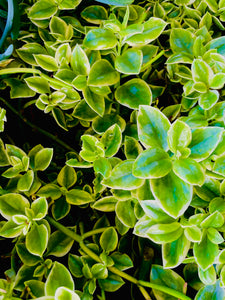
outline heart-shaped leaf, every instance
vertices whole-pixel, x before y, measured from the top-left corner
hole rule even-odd
[[[96,61],[91,68],[90,73],[88,79],[88,85],[93,86],[105,86],[112,85],[118,82],[120,78],[119,74],[112,66],[107,60],[104,59]]]
[[[143,55],[141,50],[135,49],[129,49],[120,56],[117,57],[115,61],[115,69],[121,73],[128,74],[139,74],[140,72],[141,67],[143,59]]]
[[[172,168],[172,163],[169,156],[163,149],[159,148],[151,148],[142,152],[137,158],[134,163],[133,168],[133,175],[140,178],[159,178],[164,176],[168,174]]]
[[[146,148],[151,147],[156,147],[163,148],[166,152],[169,148],[168,149],[167,137],[167,133],[170,127],[170,123],[168,119],[159,109],[152,107],[144,105],[141,105],[139,110],[137,122],[138,124],[138,133],[139,139],[141,142]]]
[[[164,177],[155,179],[151,179],[151,190],[155,197],[160,203],[165,212],[171,216],[176,218],[184,213],[188,207],[192,199],[192,193],[193,191],[192,186],[185,182],[175,175],[173,171],[172,171]]]
[[[88,32],[84,39],[83,43],[84,47],[88,48],[92,50],[103,50],[110,49],[115,47],[117,43],[117,39],[113,32],[111,30],[100,28],[96,28],[98,29],[93,29]]]
[[[111,176],[106,179],[105,178],[102,182],[103,185],[113,188],[118,189],[130,190],[135,189],[141,186],[144,182],[143,180],[132,175],[133,160],[128,160],[120,163],[116,165],[114,169],[112,171]]]
[[[138,109],[140,104],[141,105],[151,105],[152,99],[152,94],[151,90],[149,86],[144,80],[140,79],[131,79],[131,80],[127,82],[118,88],[115,93],[115,97],[118,102],[125,106],[130,107],[128,108]]]

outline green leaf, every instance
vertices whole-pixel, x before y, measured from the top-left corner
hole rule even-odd
[[[191,244],[187,237],[183,234],[178,238],[178,239],[170,243],[166,243],[162,245],[162,250],[163,264],[164,268],[172,268],[176,267],[181,264],[186,257],[187,254],[189,250]]]
[[[213,227],[214,228],[220,228],[224,223],[224,218],[222,214],[218,211],[215,211],[215,212],[209,215],[201,222],[200,226],[203,228]]]
[[[23,191],[28,191],[30,188],[33,182],[34,178],[34,174],[33,170],[28,170],[18,181],[17,186],[18,190]]]
[[[46,249],[48,242],[48,231],[47,227],[43,224],[39,225],[35,224],[34,223],[31,229],[28,233],[26,237],[26,246],[28,251],[33,254],[42,257],[43,254]]]
[[[133,201],[129,199],[129,200],[118,201],[115,208],[116,215],[122,224],[130,228],[132,228],[134,227],[137,220],[134,211],[134,201]]]
[[[17,50],[16,51],[20,58],[27,63],[33,65],[37,66],[37,63],[34,57],[34,55],[43,54],[47,54],[47,52],[45,48],[39,44],[37,43],[27,43]]]
[[[30,289],[29,290],[30,295],[34,298],[38,298],[44,296],[44,283],[40,281],[36,280],[29,280],[24,282],[26,288]]]
[[[76,74],[71,70],[67,68],[63,68],[65,69],[59,69],[55,75],[54,73],[54,77],[59,80],[65,84],[66,83],[70,85],[71,85],[73,81],[76,76]]]
[[[100,134],[103,134],[108,128],[116,123],[117,124],[118,124],[121,129],[122,133],[123,132],[126,126],[126,123],[124,119],[119,115],[115,113],[112,113],[108,114],[104,114],[103,118],[99,116],[94,119],[92,125],[94,131]]]
[[[122,6],[131,5],[129,4],[133,3],[134,0],[121,0],[123,1],[117,0],[95,0],[98,2],[110,5]]]
[[[76,205],[81,205],[89,203],[94,201],[94,200],[91,195],[87,192],[82,190],[74,189],[73,189],[66,193],[66,200],[69,204]]]
[[[225,80],[224,73],[218,73],[214,75],[213,78],[210,79],[210,88],[213,89],[222,89],[225,83]]]
[[[30,9],[28,15],[30,19],[38,20],[42,20],[47,19],[54,15],[57,11],[57,5],[56,5],[54,0],[38,0]]]
[[[55,16],[53,16],[49,24],[50,29],[51,33],[55,39],[59,40],[60,41],[68,40],[72,37],[73,33],[72,27],[68,25],[67,24],[62,18]],[[71,31],[72,29],[72,33]]]
[[[118,252],[113,252],[110,256],[113,260],[114,261],[114,265],[113,266],[118,269],[122,271],[130,268],[133,267],[133,263],[129,256],[127,254],[123,254]]]
[[[69,269],[73,276],[77,278],[83,277],[83,273],[82,271],[83,265],[81,257],[73,254],[69,253],[68,263]]]
[[[213,285],[207,285],[202,287],[198,292],[195,298],[195,300],[215,300],[219,299],[224,300],[225,298],[225,292],[224,288],[220,287],[220,282],[219,280]]]
[[[152,94],[151,90],[149,86],[144,80],[140,79],[131,79],[124,84],[122,85],[116,90],[115,95],[116,100],[123,105],[129,107],[129,108],[138,109],[140,104],[141,105],[151,105],[152,99]]]
[[[42,261],[42,258],[38,256],[31,254],[27,249],[25,243],[17,243],[16,246],[17,253],[19,256],[19,257],[24,264],[30,266],[32,266],[36,265]]]
[[[71,208],[69,203],[66,200],[64,196],[61,197],[55,201],[51,208],[53,217],[56,219],[54,220],[59,220],[63,218],[69,213],[70,209]]]
[[[74,9],[80,4],[82,0],[57,0],[59,9],[63,10],[67,10]]]
[[[192,137],[191,129],[190,128],[187,124],[182,121],[178,120],[176,120],[172,125],[169,130],[168,132],[168,136],[167,140],[168,142],[169,148],[174,154],[178,150],[186,147],[190,144]]]
[[[206,127],[204,128],[199,128],[192,130],[192,140],[189,146],[190,150],[191,148],[191,153],[190,158],[192,158],[196,160],[197,161],[201,161],[207,158],[216,148],[219,143],[223,133],[223,128],[215,127]]]
[[[61,287],[59,287],[56,291],[55,296],[55,300],[80,300],[80,297],[74,292],[70,289],[67,288],[63,286]]]
[[[45,217],[48,211],[48,203],[45,197],[39,197],[31,204],[31,208],[34,214],[33,220],[40,220]]]
[[[2,167],[10,165],[9,156],[8,158],[7,151],[5,149],[5,147],[3,142],[0,138],[0,166]]]
[[[222,55],[225,55],[225,37],[223,36],[221,37],[220,37],[213,39],[206,45],[208,49],[215,49],[218,51],[216,52]]]
[[[179,217],[185,212],[189,205],[192,199],[192,195],[193,191],[191,186],[182,180],[178,177],[172,171],[164,177],[155,179],[151,179],[150,184],[151,182],[151,188],[152,192],[155,197],[160,203],[164,211],[171,216],[175,218]],[[179,196],[182,195],[182,198]]]
[[[50,90],[48,82],[44,79],[40,77],[36,76],[31,77],[25,79],[25,80],[28,86],[34,91],[40,94],[50,93]]]
[[[98,282],[99,285],[102,290],[109,292],[114,292],[118,290],[124,283],[124,282],[120,276],[110,273],[109,272],[109,276],[105,279],[99,279]]]
[[[115,67],[118,72],[125,74],[139,74],[141,69],[143,59],[143,55],[141,50],[135,49],[128,49],[128,50],[124,52],[121,56],[117,56],[116,60],[115,61]]]
[[[55,231],[55,232],[51,234],[49,239],[47,249],[47,253],[48,255],[52,255],[58,257],[62,257],[66,255],[70,250],[74,242],[74,240],[63,233],[59,231]]]
[[[202,270],[199,266],[198,270],[198,274],[201,281],[206,285],[210,285],[215,284],[216,280],[216,272],[214,266],[210,266],[206,271]]]
[[[49,198],[49,197],[53,200],[58,199],[62,194],[62,193],[59,186],[55,184],[48,184],[44,186],[40,188],[40,189],[37,194],[39,196]]]
[[[205,270],[211,266],[214,262],[219,253],[218,245],[215,244],[210,241],[207,236],[205,236],[200,243],[194,243],[193,252],[194,250],[194,255],[196,259],[197,263],[201,268],[201,269]],[[207,258],[207,259],[204,258],[208,257]]]
[[[183,231],[182,227],[181,227],[180,223],[176,222],[172,222],[174,223],[166,224],[156,224],[152,226],[147,230],[146,235],[149,238],[155,243],[158,244],[170,243],[176,240],[182,235]]]
[[[61,170],[58,175],[57,178],[57,182],[62,186],[67,188],[67,189],[75,184],[77,180],[77,175],[75,171],[72,167],[65,165]]]
[[[107,60],[103,59],[97,61],[92,65],[88,79],[88,85],[93,86],[104,86],[113,85],[118,82],[120,78],[119,74],[112,66]]]
[[[221,234],[214,228],[208,228],[207,233],[207,235],[210,241],[215,244],[220,244],[224,242],[224,240]]]
[[[121,129],[118,124],[114,124],[106,130],[102,136],[101,141],[101,142],[104,146],[105,154],[106,157],[111,157],[115,155],[118,151],[121,145],[122,139],[122,134]]]
[[[118,42],[116,37],[112,31],[107,29],[100,28],[89,30],[83,41],[83,46],[91,50],[104,50],[114,48]]]
[[[41,170],[39,171],[43,171],[48,168],[49,165],[52,159],[53,155],[53,148],[45,148],[41,150],[35,155],[34,162],[34,168],[36,171]]]
[[[219,92],[216,90],[209,90],[209,91],[200,95],[199,100],[199,104],[202,109],[207,110],[208,110],[214,106],[219,99]]]
[[[139,187],[144,183],[142,179],[137,178],[132,175],[133,160],[126,160],[128,161],[123,161],[116,165],[112,171],[111,176],[106,179],[105,178],[102,182],[103,185],[113,188],[118,189],[128,190],[132,190],[135,189]]]
[[[163,177],[169,173],[171,171],[172,167],[172,163],[169,156],[163,149],[159,148],[151,148],[144,151],[138,156],[133,165],[133,175],[139,178],[158,178]]]
[[[81,100],[76,106],[72,114],[74,117],[82,120],[91,121],[97,117],[98,116],[96,112],[87,104],[85,100]]]
[[[51,56],[43,54],[38,54],[34,55],[34,57],[38,65],[43,69],[47,71],[57,71],[58,69],[58,67],[55,59]]]
[[[70,62],[71,58],[71,48],[69,44],[67,43],[63,43],[65,44],[60,45],[57,49],[55,53],[55,58],[57,63],[60,64],[64,63],[64,62],[68,64]]]
[[[192,55],[193,53],[194,36],[191,32],[186,29],[178,28],[173,28],[170,35],[170,44],[172,51],[176,53],[180,53],[185,52],[183,53],[188,54]]]
[[[113,227],[109,227],[111,228],[108,228],[102,233],[99,241],[101,246],[104,252],[105,251],[107,253],[114,251],[116,249],[118,242],[118,236],[116,231]]]
[[[152,107],[144,105],[141,105],[139,109],[137,122],[138,124],[138,133],[139,139],[143,145],[147,148],[152,147],[152,148],[157,147],[162,148],[166,151],[168,150],[167,135],[167,133],[170,127],[170,123],[168,119],[166,117],[159,109]]]
[[[125,136],[124,148],[124,152],[127,159],[136,159],[137,157],[142,151],[143,150],[141,146],[138,141],[134,138],[129,136]]]
[[[213,166],[213,171],[224,176],[225,176],[225,155],[218,157],[215,162]]]
[[[162,209],[157,201],[153,200],[142,200],[140,203],[141,206],[147,216],[155,221],[156,223],[161,224],[167,224],[175,221],[174,220],[171,216],[170,216],[165,213]]]
[[[209,65],[201,59],[195,59],[192,64],[192,72],[193,78],[195,82],[201,82],[205,84],[207,86],[209,86],[209,83],[214,74],[213,73],[213,72]]]
[[[163,286],[185,294],[186,292],[186,286],[185,282],[182,277],[173,271],[168,269],[163,269],[163,267],[158,265],[152,265],[151,271],[150,278],[151,283]],[[177,300],[177,298],[160,291],[153,288],[153,292],[157,300]]]
[[[149,20],[143,23],[144,27],[143,31],[142,33],[138,33],[133,35],[124,41],[127,43],[131,46],[137,46],[146,45],[158,38],[161,34],[165,28],[167,24],[164,20],[158,18],[152,17]]]
[[[83,89],[83,95],[86,102],[89,106],[94,112],[101,116],[103,116],[105,111],[105,101],[103,96],[93,93],[89,87],[87,87]]]
[[[106,158],[100,158],[94,161],[94,169],[95,173],[99,173],[105,178],[109,177],[111,173],[112,167],[109,160]]]
[[[30,266],[25,265],[21,266],[17,273],[16,277],[14,281],[14,287],[17,291],[21,291],[22,292],[25,288],[25,282],[29,280],[36,279],[33,276],[34,271],[36,267],[34,266]],[[47,299],[50,300],[54,300],[52,299]],[[17,300],[17,298],[15,299]]]
[[[90,71],[90,64],[87,56],[83,49],[77,44],[74,49],[72,53],[71,60],[71,65],[74,72],[80,75],[88,75]]]
[[[100,211],[107,212],[111,212],[115,211],[115,208],[117,201],[118,203],[118,199],[112,196],[106,196],[108,197],[104,197],[96,201],[92,206],[92,208],[93,208]]]
[[[192,185],[200,185],[200,186],[204,183],[205,179],[205,174],[204,170],[201,165],[194,160],[189,158],[184,158],[186,159],[177,159],[173,161],[173,170],[176,175],[183,180],[188,183]]]
[[[202,233],[200,228],[195,225],[190,226],[192,227],[185,227],[184,232],[185,235],[189,241],[194,242],[200,242],[202,238]]]
[[[70,273],[65,266],[60,263],[56,262],[54,262],[54,264],[48,276],[47,280],[45,284],[45,294],[48,296],[54,296],[57,289],[62,286],[67,288],[71,290],[74,290],[74,283],[72,277]]]
[[[14,156],[21,159],[22,160],[25,155],[26,157],[26,153],[18,147],[13,145],[6,144],[6,150],[8,155],[10,156]]]
[[[85,160],[89,162],[92,162],[96,160],[101,157],[104,157],[104,147],[102,143],[95,137],[90,135],[84,135],[81,137],[82,143],[83,141],[82,149],[80,153],[80,156]]]
[[[0,212],[3,217],[9,220],[12,216],[16,215],[25,214],[25,209],[31,206],[28,200],[23,196],[19,194],[13,193],[9,193],[1,196],[0,197]]]
[[[10,220],[4,224],[1,228],[0,231],[0,235],[1,237],[10,238],[14,238],[18,236],[22,233],[24,226],[25,225],[18,225],[12,220]]]
[[[102,6],[98,5],[91,5],[87,7],[86,7],[81,13],[82,18],[91,23],[96,24],[102,24],[100,23],[104,20],[107,20],[108,16],[107,10]]]

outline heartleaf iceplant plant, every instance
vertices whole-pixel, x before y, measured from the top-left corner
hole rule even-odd
[[[89,1],[88,6],[84,0],[37,0],[32,4],[25,0],[21,4],[21,31],[17,42],[13,37],[13,25],[11,34],[4,43],[4,52],[9,56],[0,58],[0,74],[3,78],[0,89],[10,88],[10,98],[18,100],[25,110],[32,106],[52,116],[60,128],[76,135],[77,145],[72,146],[23,117],[23,111],[15,109],[13,102],[3,95],[0,99],[3,106],[13,112],[25,123],[54,142],[50,149],[39,145],[29,148],[28,152],[15,145],[4,143],[5,108],[0,110],[0,127],[3,137],[0,141],[0,165],[2,169],[0,195],[0,235],[4,241],[11,237],[13,246],[10,268],[5,272],[6,279],[0,279],[0,299],[10,299],[77,300],[106,299],[128,281],[139,289],[132,291],[132,299],[140,299],[140,293],[146,299],[191,299],[186,293],[196,300],[209,298],[225,299],[224,217],[225,213],[225,124],[224,85],[225,81],[224,20],[224,1],[177,0],[173,1],[152,1],[112,0]],[[5,19],[7,6],[12,1],[4,1],[0,6],[0,13]],[[182,272],[170,270],[181,265],[185,265]],[[62,166],[62,151],[66,164]],[[60,152],[57,158],[57,147],[61,147]]]

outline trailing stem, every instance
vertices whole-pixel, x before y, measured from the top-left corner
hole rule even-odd
[[[192,299],[180,292],[167,287],[156,284],[150,283],[152,282],[147,282],[142,280],[138,280],[132,276],[112,266],[113,267],[108,267],[109,271],[121,277],[138,286],[142,294],[145,298],[146,300],[150,300],[151,299],[144,287],[147,287],[153,289],[158,290],[175,297],[181,300],[190,300]],[[90,236],[89,232],[81,236],[73,232],[69,229],[59,223],[52,218],[48,216],[46,216],[47,221],[56,228],[79,243],[80,246],[83,251],[93,259],[98,262],[102,262],[98,255],[95,253],[84,244],[83,240],[89,236]],[[100,233],[101,231],[100,229],[95,232],[91,231],[91,234],[92,235],[96,233]]]
[[[29,121],[18,113],[18,111],[11,106],[5,99],[1,98],[0,99],[13,113],[14,113],[26,124],[35,130],[39,132],[49,138],[55,142],[59,144],[66,149],[74,152],[78,155],[78,153],[70,146],[64,142],[54,135],[40,128],[31,122]]]

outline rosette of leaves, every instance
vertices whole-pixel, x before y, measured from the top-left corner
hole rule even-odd
[[[23,196],[19,194],[13,193],[8,193],[0,196],[0,212],[3,217],[7,219],[7,222],[3,222],[1,227],[0,236],[8,238],[14,238],[22,235],[26,236],[26,249],[32,254],[37,255],[41,257],[46,249],[48,241],[49,233],[49,229],[45,222],[42,222],[42,220],[46,215],[48,211],[48,204],[45,198],[41,197],[37,199],[30,205],[29,201]]]
[[[112,188],[130,190],[136,189],[144,184],[144,180],[150,180],[151,191],[158,202],[166,213],[175,218],[181,216],[191,203],[193,192],[193,185],[197,185],[201,186],[205,180],[205,170],[204,166],[201,162],[208,158],[216,148],[222,138],[224,129],[220,127],[211,127],[197,128],[192,130],[187,124],[179,120],[176,121],[171,125],[167,117],[156,108],[148,106],[140,106],[137,119],[139,140],[146,149],[139,154],[136,159],[124,161],[118,164],[112,171],[111,175],[103,180],[102,184]],[[181,199],[180,195],[183,195]]]
[[[8,144],[6,146],[0,139],[1,146],[0,150],[1,152],[1,156],[0,167],[6,167],[11,166],[2,173],[3,177],[10,179],[14,181],[14,185],[20,192],[24,192],[30,195],[34,194],[40,187],[41,183],[37,175],[38,172],[46,170],[51,162],[53,154],[53,148],[44,148],[43,146],[39,145],[36,146],[29,151],[28,155],[21,149],[17,146]]]
[[[77,174],[73,168],[67,165],[62,168],[57,177],[57,183],[50,183],[45,185],[38,190],[37,195],[51,199],[51,210],[53,215],[56,220],[59,220],[65,217],[70,211],[71,205],[75,205],[84,206],[94,201],[94,197],[91,187],[87,185],[82,189],[80,187],[72,188],[75,184],[77,180]]]
[[[170,43],[173,54],[168,57],[167,64],[171,80],[182,83],[184,92],[183,95],[184,96],[183,103],[187,108],[194,105],[197,101],[203,110],[208,110],[214,106],[218,102],[220,95],[220,91],[223,87],[225,82],[224,79],[224,51],[222,47],[223,41],[223,37],[212,39],[208,33],[207,28],[203,25],[194,35],[191,30],[180,28],[171,28]]]

